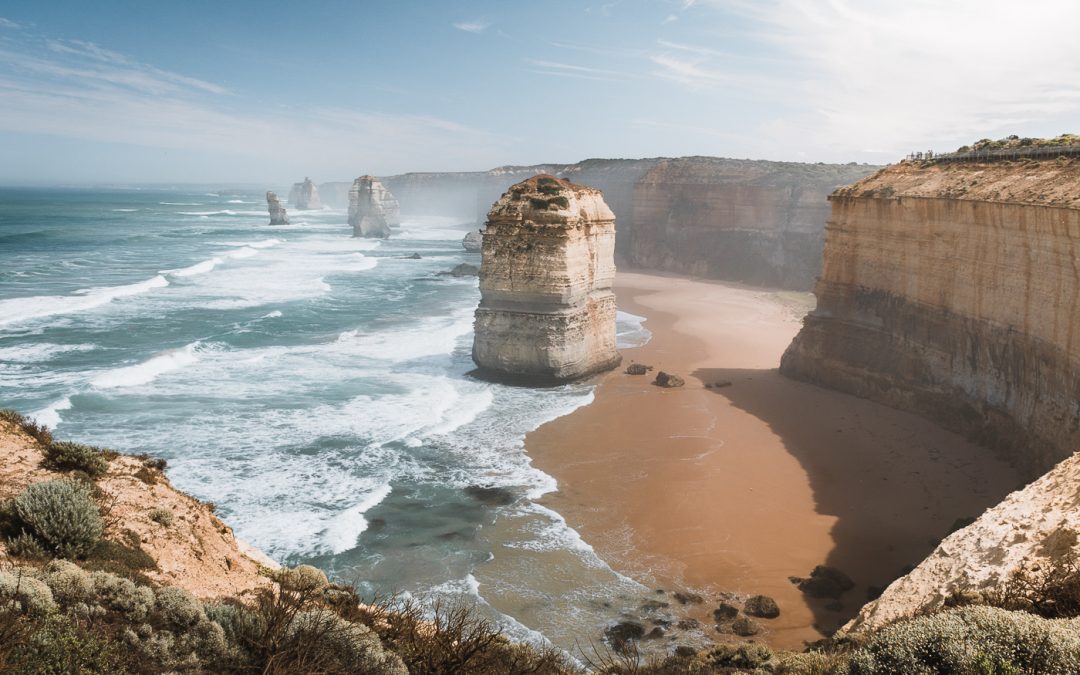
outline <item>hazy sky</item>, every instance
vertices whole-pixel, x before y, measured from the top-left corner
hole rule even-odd
[[[790,0],[435,1],[242,2],[0,1],[0,183],[113,182],[288,182],[306,175],[322,180],[417,170],[472,170],[509,163],[570,162],[590,157],[709,155],[807,161],[892,161],[914,149],[950,149],[984,136],[1045,135],[1080,131],[1080,2],[1073,0]]]

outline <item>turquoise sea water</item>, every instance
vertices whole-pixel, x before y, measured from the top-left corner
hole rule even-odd
[[[207,190],[0,190],[0,407],[12,407],[54,427],[58,436],[167,458],[169,476],[179,488],[214,504],[239,536],[284,563],[308,562],[361,585],[365,593],[468,594],[514,634],[573,647],[585,626],[594,631],[637,602],[641,587],[613,572],[560,517],[532,500],[555,488],[553,478],[531,467],[522,443],[525,433],[592,400],[590,384],[533,390],[486,383],[469,378],[473,312],[479,297],[475,278],[459,279],[436,274],[479,256],[464,252],[459,241],[472,226],[449,217],[408,218],[387,242],[352,239],[343,210],[290,211],[291,226],[269,227],[263,193]],[[472,484],[504,488],[514,496],[511,504],[486,505],[465,492]],[[620,339],[624,347],[648,339],[639,319],[620,314]]]

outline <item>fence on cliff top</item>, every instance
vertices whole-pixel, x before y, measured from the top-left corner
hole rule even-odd
[[[1012,160],[1032,158],[1037,159],[1051,159],[1059,157],[1080,156],[1080,145],[1058,146],[1003,148],[937,154],[932,151],[911,153],[904,161],[959,162],[978,162]]]

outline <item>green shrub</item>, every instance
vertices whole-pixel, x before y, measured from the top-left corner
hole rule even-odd
[[[1080,619],[1043,619],[1031,614],[990,607],[966,607],[899,622],[886,627],[873,635],[864,647],[853,653],[849,668],[851,675],[867,675],[875,673],[946,673],[960,675],[974,675],[986,673],[1080,673]]]
[[[175,517],[171,510],[163,508],[155,508],[149,512],[148,517],[153,521],[163,526],[168,527],[172,525]]]
[[[96,571],[90,574],[96,602],[105,608],[123,615],[128,621],[141,622],[145,620],[155,606],[156,602],[155,594],[152,589],[144,585],[139,585],[130,580],[108,572]]]
[[[104,449],[70,441],[52,441],[44,450],[45,462],[48,467],[58,471],[81,471],[95,479],[104,475],[108,468],[108,459]]]
[[[64,560],[54,560],[44,567],[41,573],[43,581],[49,586],[55,599],[64,606],[69,606],[80,603],[89,603],[95,600],[94,582],[90,574],[75,564]]]
[[[408,671],[398,655],[385,651],[378,636],[366,626],[344,620],[333,612],[323,609],[314,609],[298,613],[290,624],[285,637],[274,660],[278,672],[299,672],[301,667],[307,672],[347,673],[352,672],[375,673],[382,675],[408,675]]]
[[[24,531],[18,535],[6,541],[6,547],[9,554],[27,560],[39,560],[48,558],[49,554],[37,539],[32,535]]]
[[[166,587],[157,590],[155,612],[161,624],[170,627],[178,629],[187,629],[207,620],[201,604],[187,590],[177,587]]]
[[[28,626],[24,639],[12,649],[5,672],[15,675],[77,673],[81,675],[120,675],[129,672],[123,664],[122,656],[117,648],[101,635],[85,628],[63,615],[53,614]]]
[[[102,538],[103,525],[99,509],[86,486],[71,480],[52,480],[33,484],[14,499],[14,512],[20,522],[46,549],[57,557],[68,558],[86,556]]]
[[[2,409],[0,412],[0,421],[4,421],[15,425],[32,437],[42,446],[46,446],[53,442],[52,436],[49,430],[46,426],[26,417],[11,409]]]
[[[44,582],[31,576],[27,570],[17,569],[10,571],[0,571],[0,603],[6,608],[10,605],[17,611],[38,615],[45,615],[56,610],[57,606],[50,589]]]
[[[326,574],[317,568],[309,565],[300,565],[294,568],[283,568],[274,573],[273,578],[285,591],[307,592],[320,590],[328,586],[329,582]]]

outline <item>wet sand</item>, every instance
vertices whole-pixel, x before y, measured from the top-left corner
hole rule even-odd
[[[781,608],[780,618],[763,621],[763,640],[778,648],[798,648],[843,624],[867,600],[868,586],[883,586],[928,554],[957,518],[976,516],[1021,484],[1018,474],[987,451],[914,415],[782,377],[775,368],[814,300],[809,294],[785,293],[675,277],[619,273],[615,290],[621,310],[644,316],[653,339],[644,347],[623,350],[624,366],[635,361],[655,367],[648,376],[629,376],[619,370],[599,377],[595,402],[534,431],[525,441],[534,465],[557,478],[560,487],[542,502],[563,515],[613,568],[657,589],[697,589],[707,598],[695,615],[707,622],[722,592],[774,596]],[[823,600],[807,600],[787,578],[805,576],[819,563],[834,566],[849,574],[858,586],[843,596],[841,610],[827,609]],[[650,384],[659,369],[678,374],[687,381],[683,388],[663,389]],[[731,386],[705,388],[727,380]]]

